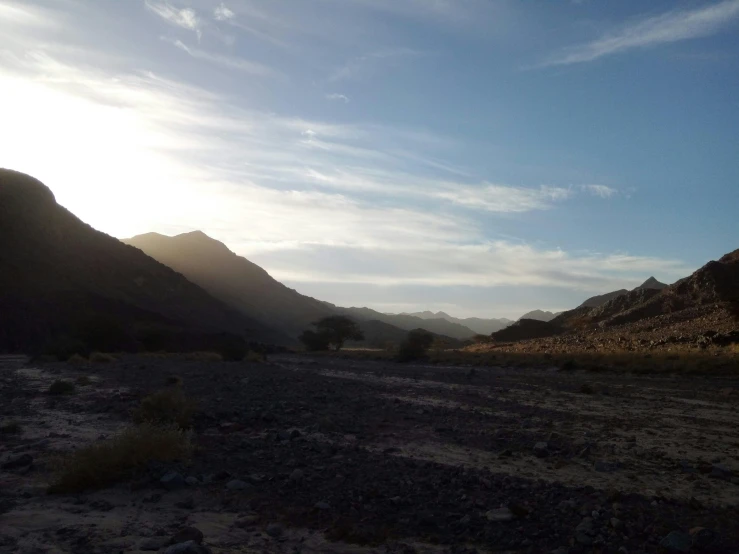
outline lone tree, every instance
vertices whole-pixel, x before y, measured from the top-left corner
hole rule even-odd
[[[363,340],[364,336],[362,331],[356,322],[347,316],[337,315],[333,315],[324,318],[311,324],[316,327],[316,331],[308,330],[304,331],[299,338],[308,350],[327,350],[331,345],[338,352],[347,340]]]
[[[410,331],[404,340],[400,345],[398,355],[398,361],[404,362],[418,359],[424,357],[434,341],[434,335],[426,330],[419,328]]]

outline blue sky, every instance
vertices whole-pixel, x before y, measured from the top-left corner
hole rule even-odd
[[[121,238],[150,231],[174,234],[201,228],[301,292],[343,305],[367,305],[383,311],[444,310],[457,316],[516,317],[533,308],[557,310],[573,307],[590,295],[637,285],[651,275],[669,283],[739,246],[739,8],[739,0],[650,2],[453,0],[0,0],[0,122],[0,165],[34,174],[52,188],[59,202],[98,229]]]

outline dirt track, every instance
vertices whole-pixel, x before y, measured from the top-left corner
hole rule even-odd
[[[712,544],[692,551],[739,552],[739,379],[639,377],[496,368],[442,367],[275,355],[268,364],[234,364],[127,358],[112,364],[89,366],[50,365],[31,367],[6,364],[0,375],[2,419],[21,422],[23,434],[0,437],[0,459],[27,453],[34,457],[33,467],[0,471],[0,547],[10,552],[137,552],[144,541],[172,535],[182,525],[198,526],[213,552],[443,552],[502,551],[526,552],[657,551],[659,541],[670,532],[705,526],[716,533]],[[124,426],[141,397],[162,386],[166,375],[181,375],[186,391],[200,403],[195,429],[200,449],[189,466],[151,467],[128,482],[104,491],[66,497],[45,495],[54,453],[110,435]],[[92,375],[95,382],[69,397],[52,399],[42,393],[55,378]],[[162,488],[158,478],[172,470],[200,479],[196,485],[169,493]],[[236,478],[246,483],[244,490],[228,490],[225,484]],[[282,525],[277,538],[265,533],[270,524]]]

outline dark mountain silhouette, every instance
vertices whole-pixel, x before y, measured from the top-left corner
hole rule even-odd
[[[528,319],[547,322],[551,320],[562,312],[558,312],[554,313],[550,311],[536,310],[528,312],[519,318],[519,321],[524,319]]]
[[[358,322],[365,336],[365,341],[350,343],[350,345],[378,346],[397,345],[405,338],[408,330],[419,327],[422,321],[416,318],[409,327],[394,326],[395,321],[384,314],[367,309],[341,308],[301,294],[277,281],[263,269],[249,260],[234,253],[224,244],[198,231],[170,237],[155,233],[141,235],[122,241],[127,244],[140,249],[149,256],[179,272],[223,302],[265,325],[278,330],[294,339],[314,322],[324,317],[335,314],[348,315]]]
[[[147,256],[140,251],[90,227],[57,203],[52,192],[38,180],[18,172],[0,169],[0,320],[0,351],[37,351],[50,341],[64,335],[82,338],[105,338],[108,344],[123,349],[140,347],[142,333],[187,336],[189,345],[207,345],[205,333],[212,337],[223,331],[258,342],[279,342],[281,337],[258,323],[229,308],[171,269]]]
[[[558,328],[552,326],[549,322],[533,319],[522,318],[505,328],[492,334],[491,338],[496,341],[501,342],[510,342],[519,340],[546,337],[552,336],[558,332]]]
[[[522,325],[513,339],[513,334],[505,336],[494,334],[495,340],[519,340],[565,333],[573,333],[618,327],[621,331],[649,329],[653,331],[670,328],[678,329],[687,336],[699,335],[704,332],[735,331],[739,326],[739,249],[715,261],[709,262],[691,275],[668,286],[651,277],[645,283],[631,291],[616,295],[604,303],[594,307],[584,306],[564,312],[553,319],[544,327],[528,328]]]
[[[504,328],[512,323],[512,320],[505,318],[493,318],[489,319],[472,317],[468,318],[456,318],[442,311],[437,312],[425,311],[420,312],[399,314],[416,317],[426,320],[441,319],[464,326],[472,331],[476,334],[482,334],[487,335]],[[461,338],[470,338],[468,337],[458,337]]]
[[[325,303],[339,313],[355,318],[360,321],[377,320],[407,331],[422,328],[434,334],[447,336],[459,340],[464,340],[473,337],[477,332],[459,323],[454,323],[443,318],[424,319],[415,316],[404,314],[386,314],[364,307],[353,307],[345,308]]]
[[[156,260],[182,274],[217,298],[247,315],[292,337],[296,337],[313,322],[334,313],[331,309],[322,302],[301,294],[272,278],[264,269],[245,258],[235,254],[224,244],[198,231],[170,237],[155,233],[150,233],[123,240],[123,242],[139,249]]]

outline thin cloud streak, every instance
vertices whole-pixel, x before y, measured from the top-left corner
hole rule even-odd
[[[722,2],[693,10],[675,11],[643,19],[624,28],[619,31],[610,33],[595,41],[566,48],[537,66],[541,67],[582,63],[593,61],[603,57],[641,48],[642,49],[664,44],[707,36],[719,32],[739,17],[739,0],[727,0]]]
[[[152,0],[146,0],[145,4],[147,8],[170,24],[195,32],[200,40],[202,36],[201,23],[200,19],[194,9],[190,8],[184,8],[180,9],[173,6],[167,1],[160,2]]]
[[[326,99],[334,101],[341,101],[345,103],[349,103],[351,101],[350,100],[346,95],[338,93],[329,93],[331,94],[326,94]]]
[[[285,78],[283,75],[272,69],[261,64],[239,58],[217,54],[210,53],[200,49],[189,47],[179,40],[172,40],[162,36],[162,40],[171,44],[196,59],[221,66],[228,69],[233,69],[257,75],[268,76],[279,76]]]

